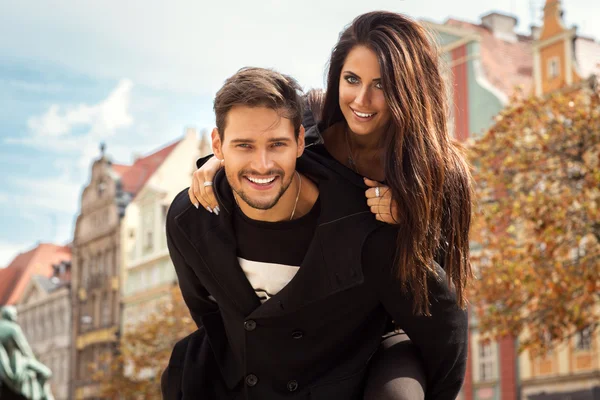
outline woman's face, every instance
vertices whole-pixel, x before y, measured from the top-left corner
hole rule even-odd
[[[376,54],[367,47],[359,45],[353,48],[349,53],[342,68],[339,85],[339,105],[351,131],[358,135],[381,134],[390,119],[390,112],[383,93],[380,69]]]

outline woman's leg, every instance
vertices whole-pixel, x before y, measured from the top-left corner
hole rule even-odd
[[[425,398],[425,390],[426,380],[424,368],[418,351],[406,334],[402,333],[391,333],[384,337],[379,349],[371,360],[367,377],[364,395],[364,400],[417,400]]]

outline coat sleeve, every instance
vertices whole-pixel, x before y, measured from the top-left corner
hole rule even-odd
[[[455,400],[460,390],[466,373],[468,341],[468,323],[467,312],[459,307],[455,293],[447,283],[445,272],[436,262],[438,277],[432,277],[428,280],[430,309],[431,316],[414,314],[410,295],[402,291],[398,280],[394,275],[395,267],[394,263],[395,255],[397,230],[392,227],[381,227],[366,240],[363,252],[363,269],[372,275],[372,280],[381,302],[396,324],[405,332],[420,351],[427,378],[426,391],[426,400]]]
[[[201,318],[205,315],[219,310],[217,304],[209,299],[209,294],[194,270],[185,258],[184,254],[194,254],[193,247],[186,237],[180,232],[175,220],[179,206],[183,202],[189,202],[185,194],[185,190],[177,196],[170,208],[167,217],[166,228],[167,242],[168,250],[178,278],[178,282],[185,302],[193,319],[198,327],[202,326]]]

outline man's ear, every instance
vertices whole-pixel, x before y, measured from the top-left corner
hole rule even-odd
[[[303,125],[300,125],[298,137],[297,142],[298,146],[297,153],[297,157],[299,157],[303,154],[305,147],[305,129]]]
[[[217,128],[214,128],[211,133],[213,154],[215,155],[217,159],[221,160],[225,159],[224,158],[222,150],[222,143],[221,138],[219,132]]]

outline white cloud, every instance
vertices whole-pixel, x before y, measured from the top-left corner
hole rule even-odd
[[[78,209],[80,193],[89,175],[90,163],[99,156],[98,143],[115,137],[120,130],[133,127],[134,119],[130,112],[133,83],[123,78],[105,98],[97,103],[72,105],[54,104],[48,107],[44,113],[30,117],[28,121],[29,135],[24,138],[11,138],[6,141],[42,150],[46,154],[55,158],[51,163],[43,166],[31,161],[35,166],[29,174],[4,175],[4,180],[7,188],[0,193],[0,204],[8,204],[21,219],[30,221],[28,225],[36,227],[33,240],[43,239],[62,244],[72,237],[73,219]],[[4,252],[0,256],[9,257],[20,244],[4,244]],[[123,146],[131,152],[131,147]]]
[[[42,140],[51,138],[68,136],[76,126],[88,126],[90,131],[86,134],[96,138],[100,138],[114,135],[116,129],[129,126],[133,123],[133,119],[128,110],[131,99],[131,90],[133,86],[131,80],[123,79],[104,101],[94,105],[81,104],[75,107],[65,107],[64,112],[59,104],[52,104],[46,113],[40,116],[31,117],[27,124],[33,134],[33,138]]]

